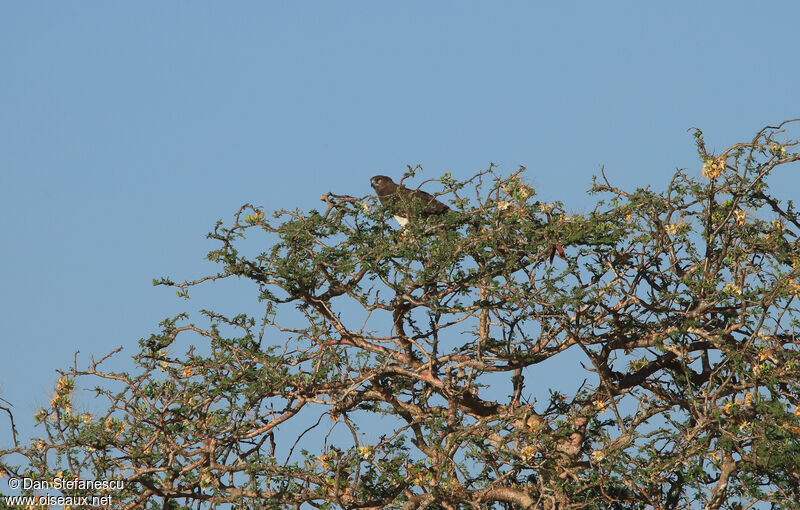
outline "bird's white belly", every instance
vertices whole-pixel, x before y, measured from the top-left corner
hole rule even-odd
[[[408,223],[409,219],[407,218],[396,215],[394,215],[394,217],[401,227],[405,227]]]

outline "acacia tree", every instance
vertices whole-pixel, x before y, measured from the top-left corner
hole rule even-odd
[[[444,175],[439,198],[452,204],[448,214],[415,219],[398,231],[375,199],[324,194],[324,211],[279,211],[269,221],[261,209],[244,205],[228,226],[219,222],[209,236],[220,244],[208,257],[221,265],[220,273],[187,282],[159,281],[186,296],[191,288],[225,278],[241,278],[258,288],[263,316],[229,316],[204,310],[209,326],[196,326],[184,315],[163,321],[161,332],[142,341],[134,372],[105,371],[103,359],[63,371],[51,405],[37,416],[46,434],[29,445],[1,452],[7,475],[121,478],[125,488],[109,491],[120,508],[210,508],[225,502],[240,508],[542,508],[748,508],[765,501],[775,508],[793,508],[800,499],[800,367],[796,337],[800,283],[800,217],[791,202],[783,203],[767,190],[771,173],[800,157],[782,134],[783,125],[762,129],[753,140],[712,155],[695,131],[703,172],[677,171],[664,191],[619,189],[602,176],[590,190],[599,197],[592,212],[571,215],[561,203],[541,204],[519,171],[503,178],[492,168],[462,183]],[[570,351],[578,361],[566,378],[576,381],[574,393],[548,392],[541,364]],[[81,413],[73,407],[71,394],[77,383],[94,386],[105,412]],[[268,251],[248,257],[243,237],[272,244]],[[207,343],[186,351],[190,331]],[[25,457],[22,466],[8,464],[16,454]]]

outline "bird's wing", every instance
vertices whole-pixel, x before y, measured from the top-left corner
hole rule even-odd
[[[406,195],[405,199],[409,201],[418,200],[422,206],[421,212],[424,214],[442,214],[449,210],[448,206],[437,200],[430,194],[421,190],[410,190],[406,188],[401,188],[407,193],[403,193]]]

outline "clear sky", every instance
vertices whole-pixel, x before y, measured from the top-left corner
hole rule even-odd
[[[748,138],[765,125],[800,116],[799,2],[686,2],[191,2],[7,1],[0,3],[0,204],[2,233],[0,299],[0,396],[12,402],[22,437],[33,435],[32,414],[50,399],[57,369],[69,366],[77,349],[80,363],[124,345],[123,365],[137,350],[137,340],[155,331],[162,318],[206,304],[179,300],[171,289],[151,287],[152,277],[194,278],[215,270],[203,257],[214,245],[204,238],[217,219],[229,219],[241,203],[250,202],[269,209],[318,207],[321,193],[369,194],[369,176],[380,173],[398,177],[407,165],[423,164],[426,179],[448,172],[465,178],[495,162],[506,173],[523,164],[543,201],[561,200],[577,212],[591,203],[584,193],[601,164],[616,185],[663,188],[677,166],[700,172],[689,127],[703,128],[710,148],[721,149]],[[800,190],[799,167],[778,179],[788,197]],[[221,308],[254,296],[229,289]],[[10,443],[5,414],[0,414],[0,446]]]

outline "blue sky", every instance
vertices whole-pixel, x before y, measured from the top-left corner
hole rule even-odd
[[[172,290],[151,287],[153,277],[194,278],[215,270],[203,257],[214,246],[204,237],[218,218],[228,219],[246,201],[272,209],[318,207],[321,193],[369,194],[369,176],[380,173],[398,177],[407,165],[423,164],[426,179],[448,172],[465,178],[495,162],[506,173],[523,164],[543,201],[563,200],[570,210],[591,208],[585,192],[601,164],[616,185],[663,188],[677,166],[700,172],[689,127],[703,128],[710,148],[721,149],[748,138],[765,125],[800,116],[797,2],[704,2],[402,2],[25,2],[0,3],[0,194],[2,249],[0,397],[12,402],[22,437],[35,434],[31,417],[50,397],[58,368],[69,366],[77,350],[80,363],[124,345],[123,364],[163,318],[205,303],[179,301]],[[796,168],[775,180],[789,198],[800,183]],[[230,288],[223,306],[253,298]],[[7,420],[0,414],[0,445],[8,445]]]

